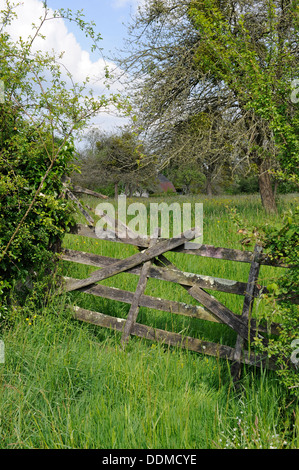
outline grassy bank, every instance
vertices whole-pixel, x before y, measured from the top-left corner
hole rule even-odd
[[[245,367],[241,387],[237,394],[232,387],[229,366],[225,361],[133,338],[124,352],[120,346],[120,334],[73,320],[66,305],[73,304],[126,319],[128,305],[78,293],[71,293],[64,297],[54,298],[41,309],[18,312],[14,328],[3,330],[2,337],[5,343],[5,364],[0,364],[0,448],[48,448],[155,449],[278,448],[299,448],[299,412],[277,380],[275,373]],[[204,202],[204,243],[231,248],[241,248],[239,235],[229,216],[226,206],[235,206],[246,222],[255,225],[266,219],[258,197],[196,198],[196,202]],[[138,322],[233,346],[237,336],[225,326],[183,318],[167,313],[141,308]],[[249,269],[246,264],[211,260],[177,254],[166,255],[180,268],[192,272],[230,279],[246,281]],[[115,257],[123,258],[138,251],[133,247],[68,235],[65,240],[65,247]],[[190,296],[179,286],[149,279],[145,294],[192,303]],[[137,276],[122,274],[103,282],[108,285],[134,291],[138,280]],[[212,293],[236,313],[240,313],[243,298],[222,293]],[[65,275],[82,278],[94,269],[65,262],[62,268]],[[298,202],[296,196],[281,197],[280,212]],[[270,268],[262,267],[261,276],[266,282],[278,274]],[[263,304],[259,303],[253,314],[259,318],[269,313]],[[99,201],[87,199],[88,204],[94,207]]]

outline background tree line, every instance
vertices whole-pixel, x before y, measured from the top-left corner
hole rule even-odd
[[[208,194],[229,176],[231,182],[248,175],[257,182],[263,205],[268,212],[276,212],[275,188],[279,182],[290,181],[297,189],[299,156],[298,107],[291,99],[292,82],[298,75],[298,0],[242,0],[238,1],[214,0],[147,0],[129,26],[126,52],[117,61],[124,72],[123,78],[133,102],[137,120],[136,126],[145,142],[150,142],[149,154],[158,156],[159,171],[166,169],[173,174],[178,168],[186,174],[198,175],[198,180],[204,178],[205,190]]]

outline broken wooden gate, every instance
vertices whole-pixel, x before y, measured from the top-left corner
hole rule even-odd
[[[185,242],[191,240],[183,235],[179,238],[161,239],[157,235],[152,238],[140,238],[136,237],[119,238],[116,230],[115,237],[111,241],[131,244],[139,247],[139,252],[125,259],[118,259],[67,249],[61,255],[63,260],[92,266],[98,268],[88,277],[84,279],[65,278],[65,290],[69,292],[78,290],[85,293],[127,303],[131,305],[127,319],[117,318],[98,312],[91,311],[74,306],[74,318],[122,332],[122,342],[124,346],[128,341],[131,334],[149,340],[162,342],[168,345],[177,346],[201,353],[226,359],[233,362],[233,372],[235,379],[239,376],[241,363],[274,369],[276,363],[245,348],[257,337],[267,345],[267,334],[277,334],[279,325],[275,324],[263,326],[251,317],[253,302],[266,290],[257,284],[261,265],[285,267],[282,263],[271,261],[258,244],[252,252],[202,245],[195,249],[184,248]],[[209,321],[226,324],[238,334],[235,348],[205,341],[137,323],[139,307],[146,307]],[[184,272],[179,269],[167,259],[166,254],[171,251],[196,256],[247,263],[251,265],[247,283]],[[157,298],[143,294],[149,277],[180,284],[200,304],[194,306],[172,300]],[[139,275],[139,280],[135,293],[98,284],[98,282],[124,272]],[[243,308],[241,315],[233,312],[206,291],[215,290],[244,296]],[[72,233],[85,237],[97,238],[95,226],[78,224]],[[119,223],[118,228],[124,230],[129,229]]]

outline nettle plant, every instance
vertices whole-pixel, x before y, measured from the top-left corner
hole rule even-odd
[[[82,85],[74,84],[70,75],[59,64],[62,58],[46,52],[36,51],[35,42],[42,37],[42,30],[45,22],[65,18],[76,23],[93,41],[93,48],[97,47],[100,36],[94,33],[94,24],[85,23],[81,12],[74,14],[69,10],[56,11],[51,14],[45,3],[43,15],[38,25],[32,27],[32,36],[25,40],[13,41],[9,33],[9,29],[15,19],[18,9],[7,1],[5,9],[0,11],[0,81],[4,92],[0,104],[0,299],[7,300],[14,284],[32,283],[54,260],[53,247],[64,235],[73,220],[73,207],[64,197],[63,178],[73,173],[75,156],[74,138],[98,112],[108,109],[111,103],[121,108],[120,99],[112,94],[96,97],[87,89],[88,77]]]

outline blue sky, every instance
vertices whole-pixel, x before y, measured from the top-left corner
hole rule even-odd
[[[45,36],[46,40],[39,38],[35,41],[35,49],[50,52],[54,50],[57,57],[63,52],[63,58],[58,60],[64,65],[64,70],[69,70],[75,83],[83,83],[87,77],[91,78],[89,84],[95,95],[101,95],[107,91],[105,84],[105,66],[112,72],[116,67],[113,59],[117,54],[117,50],[122,48],[124,39],[127,34],[127,25],[130,20],[130,16],[136,12],[137,5],[142,4],[144,0],[84,0],[47,0],[47,5],[50,10],[56,10],[62,8],[66,9],[70,8],[72,11],[83,10],[86,21],[94,21],[96,33],[101,33],[102,39],[99,44],[102,49],[102,54],[98,51],[91,53],[92,41],[86,37],[74,23],[62,20],[47,21],[40,32]],[[16,9],[17,18],[8,29],[12,39],[17,41],[20,36],[25,40],[33,33],[32,23],[40,24],[39,18],[43,16],[44,12],[42,0],[23,0]],[[97,121],[98,125],[109,131],[116,126],[122,125],[122,121],[114,116],[103,113]],[[118,93],[123,88],[119,82],[115,81],[111,85],[110,91]],[[5,8],[6,0],[0,0],[0,9]],[[14,4],[18,0],[12,0]]]
[[[138,0],[85,0],[85,3],[80,0],[48,0],[47,3],[50,8],[57,9],[62,8],[66,9],[69,8],[75,11],[83,9],[86,20],[89,21],[93,20],[96,24],[96,32],[101,34],[102,38],[100,44],[103,49],[103,55],[110,58],[110,50],[113,54],[116,48],[121,48],[124,39],[127,33],[124,23],[127,24],[130,20],[130,15],[136,11]],[[85,50],[90,50],[91,44],[85,37],[84,34],[80,34],[77,27],[68,23],[67,26],[70,31],[74,33],[78,41]]]

